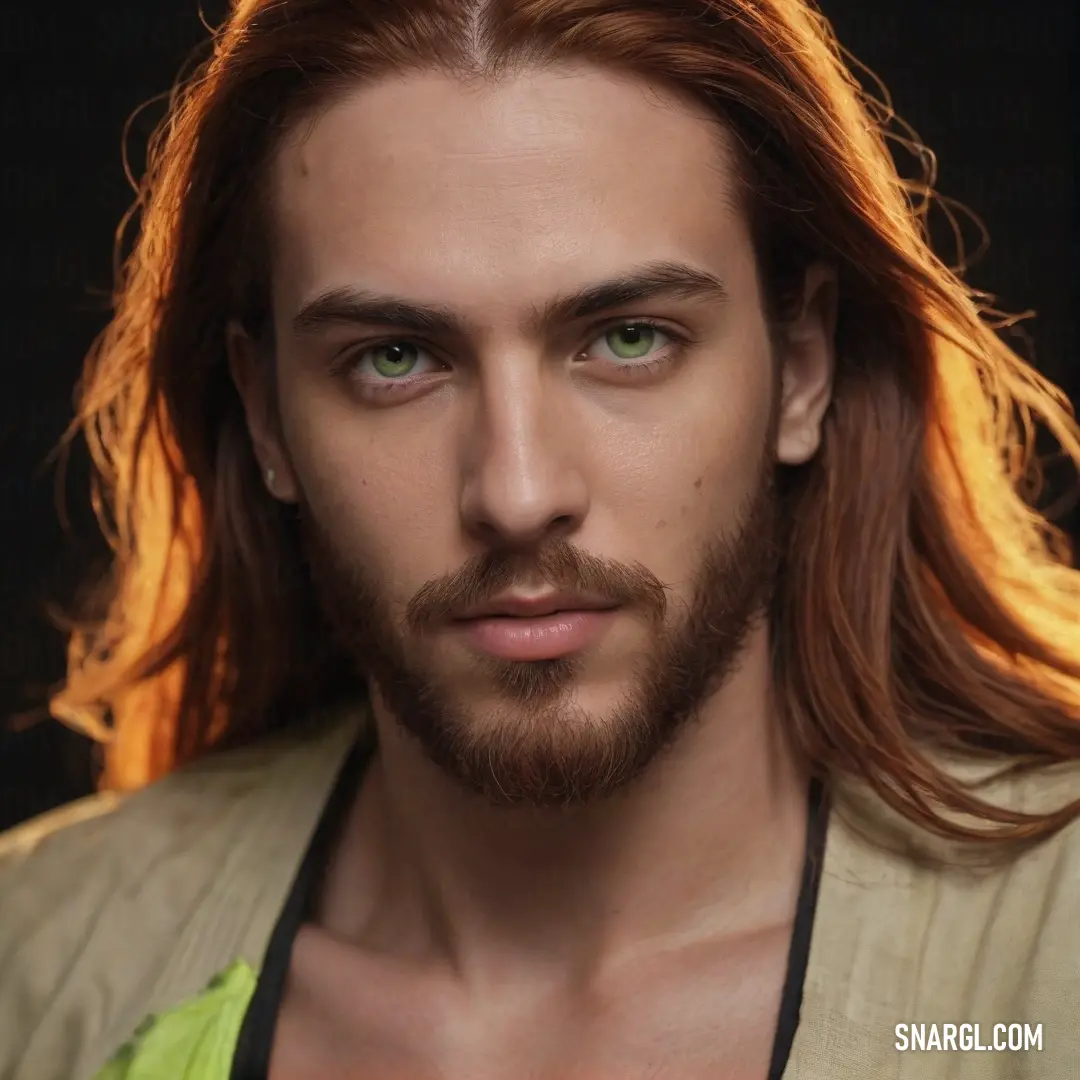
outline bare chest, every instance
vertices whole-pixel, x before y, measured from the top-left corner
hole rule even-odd
[[[344,949],[330,962],[320,947],[320,964],[309,963],[299,937],[275,1031],[269,1080],[562,1080],[767,1080],[786,968],[787,937],[779,933],[764,940],[695,948],[680,955],[629,964],[596,989],[537,992],[510,979],[497,992],[471,996],[438,977],[368,963]]]

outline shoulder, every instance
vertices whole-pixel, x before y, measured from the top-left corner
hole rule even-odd
[[[878,846],[857,835],[846,821],[833,863],[841,880],[841,907],[830,924],[835,942],[851,934],[855,912],[883,972],[887,969],[900,1000],[907,1000],[909,1019],[1042,1023],[1052,1030],[1057,1049],[1080,1053],[1080,1034],[1069,1011],[1080,995],[1080,819],[1074,806],[1071,820],[1050,834],[1029,843],[963,842],[940,839],[909,823],[898,823],[889,841]],[[1021,814],[1047,815],[1066,808],[1080,800],[1080,761],[1023,772],[1005,773],[1008,760],[988,763],[950,763],[950,771],[981,799]]]
[[[1023,812],[1047,814],[1072,806],[1071,820],[1051,835],[1019,850],[1001,873],[997,887],[1015,897],[1016,916],[1011,925],[1006,919],[999,936],[1003,944],[1014,933],[1028,970],[1013,975],[1028,987],[1030,997],[1040,1005],[1055,1002],[1075,1004],[1080,997],[1080,761],[1026,774],[1008,781],[1005,802]]]
[[[41,1023],[84,965],[110,970],[108,981],[123,992],[125,981],[138,981],[149,957],[170,947],[170,923],[181,914],[186,893],[199,888],[213,871],[214,837],[247,771],[231,761],[187,770],[131,795],[99,794],[31,820],[0,836],[0,1071],[0,1077],[21,1076],[17,1064],[24,1055],[37,1061],[44,1051],[56,1070],[41,1075],[63,1076],[78,1057],[94,1019],[81,1009],[69,1027]]]
[[[1058,948],[1080,946],[1080,760],[1014,772],[1015,761],[993,762],[952,762],[949,770],[982,801],[1034,819],[1060,814],[1066,820],[1058,829],[1031,841],[966,843],[935,840],[925,837],[910,850],[928,859],[917,876],[931,883],[939,896],[952,902],[957,934],[963,921],[983,933],[983,948],[992,948],[1003,965],[1022,959],[1043,982],[1066,976],[1080,990],[1080,965],[1059,966]]]
[[[234,958],[230,953],[256,917],[259,903],[249,895],[231,911],[220,894],[246,893],[262,871],[253,860],[285,862],[304,847],[304,836],[277,817],[279,807],[317,806],[322,795],[320,774],[310,762],[322,758],[329,769],[340,751],[325,739],[281,739],[207,758],[130,795],[98,794],[37,818],[0,835],[0,1079],[65,1080],[80,1075],[111,1041],[121,1041],[146,1012],[160,1009],[163,983],[180,995],[202,987],[207,976]],[[270,852],[270,841],[253,843],[253,836],[275,832],[279,855]],[[287,880],[291,866],[274,866],[268,878]]]
[[[972,793],[991,804],[1034,818],[1061,815],[1063,822],[1059,828],[1032,841],[1001,845],[991,844],[981,851],[979,846],[945,845],[943,861],[954,870],[958,882],[975,889],[998,890],[1008,884],[1029,895],[1032,912],[1038,909],[1040,918],[1059,908],[1080,915],[1080,793],[1080,760],[1014,772],[978,765],[954,767],[956,775],[970,786]]]
[[[221,825],[234,805],[260,786],[278,754],[260,747],[209,758],[131,794],[100,793],[45,813],[0,835],[0,896],[5,917],[0,924],[0,957],[15,947],[25,947],[35,925],[47,922],[52,932],[66,925],[77,926],[90,916],[97,900],[141,887],[151,867],[159,875],[174,856],[188,859],[187,870],[194,869],[190,854],[199,850],[198,841]]]
[[[896,1075],[898,1057],[893,1033],[897,1025],[978,1026],[988,1043],[997,1024],[1028,1026],[1042,1034],[1042,1053],[971,1055],[990,1080],[1073,1076],[1080,1056],[1080,1033],[1074,1011],[1080,992],[1080,815],[1038,841],[1015,846],[997,842],[961,843],[941,839],[901,817],[861,785],[836,784],[803,996],[802,1018],[794,1050],[790,1077]],[[1049,814],[1080,799],[1080,762],[1002,776],[1003,761],[991,763],[957,763],[949,769],[988,802],[1029,814]],[[942,1059],[934,1053],[905,1057],[912,1077],[937,1076]]]
[[[1009,811],[1017,824],[1060,816],[1059,827],[1034,839],[1022,841],[1001,841],[989,838],[975,842],[939,836],[897,814],[859,784],[840,787],[840,811],[845,820],[844,834],[860,836],[854,847],[868,855],[867,867],[893,866],[888,876],[928,876],[945,887],[954,887],[972,895],[1001,888],[1004,881],[1022,882],[1043,896],[1065,887],[1060,899],[1064,903],[1080,903],[1080,897],[1068,891],[1080,866],[1080,760],[1020,770],[1012,759],[981,761],[945,759],[939,761],[956,782],[981,802]],[[979,818],[952,811],[939,811],[944,819],[968,827],[981,825]]]

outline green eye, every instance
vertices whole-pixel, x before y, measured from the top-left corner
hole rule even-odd
[[[638,359],[648,354],[654,346],[657,333],[654,327],[647,324],[626,324],[609,331],[605,336],[606,344],[618,358],[627,360]]]
[[[373,370],[380,376],[391,379],[409,374],[417,364],[419,359],[419,350],[414,346],[405,342],[380,345],[371,349],[368,353]]]

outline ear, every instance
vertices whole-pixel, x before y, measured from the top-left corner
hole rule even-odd
[[[297,502],[298,486],[285,448],[275,405],[273,381],[267,360],[246,330],[234,319],[226,327],[226,345],[230,374],[241,398],[254,453],[268,489],[273,497],[284,502]]]
[[[779,414],[776,451],[777,460],[786,464],[801,464],[811,459],[820,446],[823,417],[831,400],[835,367],[835,336],[837,312],[837,277],[834,269],[823,263],[814,263],[806,271],[801,307],[797,316],[783,326],[778,346],[781,369]]]

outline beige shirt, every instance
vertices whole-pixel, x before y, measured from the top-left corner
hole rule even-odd
[[[35,819],[0,837],[0,1080],[90,1080],[148,1013],[162,1014],[201,991],[212,976],[238,957],[260,969],[270,935],[345,755],[368,720],[362,709],[313,720],[299,733],[208,758],[130,796],[98,795]],[[1080,822],[1020,853],[998,851],[994,858],[934,840],[889,813],[876,800],[844,785],[835,787],[799,1024],[784,1078],[794,1080],[1080,1080]],[[1050,809],[1080,796],[1079,763],[995,784],[994,800],[1028,810]],[[896,1049],[905,1039],[944,1049]],[[995,1050],[993,1045],[1026,1042],[1028,1050]],[[976,766],[957,763],[956,770],[975,776]],[[992,1049],[962,1049],[977,1042]]]

